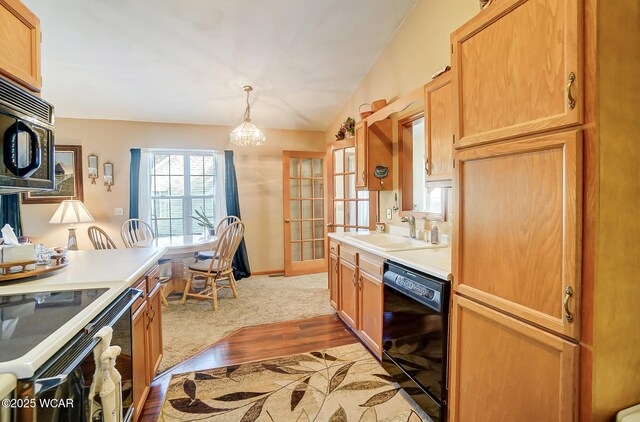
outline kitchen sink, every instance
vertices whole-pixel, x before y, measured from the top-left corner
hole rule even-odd
[[[384,233],[366,232],[357,232],[353,233],[348,233],[346,236],[354,241],[379,250],[387,252],[398,251],[422,249],[441,248],[445,247],[448,245],[438,244],[432,244],[419,240],[403,236],[393,235]]]

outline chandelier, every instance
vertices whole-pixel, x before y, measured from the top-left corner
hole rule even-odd
[[[258,146],[262,145],[266,142],[266,138],[262,131],[254,125],[251,121],[250,115],[249,94],[253,89],[251,86],[247,85],[243,88],[246,93],[246,107],[244,115],[244,121],[230,133],[230,143],[241,146]]]

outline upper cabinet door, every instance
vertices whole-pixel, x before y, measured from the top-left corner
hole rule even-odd
[[[455,192],[458,215],[454,222],[454,248],[453,255],[454,289],[458,292],[555,332],[577,339],[579,335],[580,309],[579,303],[581,280],[580,276],[582,149],[581,132],[576,130],[549,135],[533,137],[511,142],[492,144],[458,151],[456,162]]]
[[[355,127],[355,138],[356,160],[356,188],[365,188],[368,186],[367,181],[367,121],[359,121]]]
[[[458,109],[456,129],[456,149],[473,145],[580,124],[583,120],[582,19],[582,0],[502,0],[494,3],[452,34],[454,100]]]
[[[40,23],[38,18],[18,0],[0,0],[0,74],[17,82],[34,92],[39,92],[41,88],[40,49]]]
[[[451,180],[453,167],[453,132],[454,108],[452,102],[451,72],[447,72],[425,85],[425,114],[427,121],[426,139],[427,155],[427,161],[426,165],[427,171],[426,181]]]

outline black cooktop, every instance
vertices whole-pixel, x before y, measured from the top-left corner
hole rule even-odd
[[[106,292],[109,289],[92,289],[61,291],[56,291],[11,295],[0,295],[0,362],[8,361],[21,357],[48,337]]]

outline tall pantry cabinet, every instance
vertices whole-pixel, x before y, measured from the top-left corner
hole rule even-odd
[[[607,420],[614,410],[632,405],[640,390],[630,382],[628,371],[640,375],[633,365],[618,369],[628,394],[596,372],[594,340],[607,334],[598,331],[597,322],[606,318],[606,312],[620,312],[615,303],[627,305],[625,312],[638,314],[624,295],[599,288],[593,261],[598,258],[594,232],[598,209],[612,204],[598,204],[596,193],[599,154],[596,88],[607,76],[596,74],[596,0],[497,0],[451,35],[453,92],[456,110],[454,166],[455,207],[453,263],[453,288],[449,386],[451,421],[491,421],[495,420],[550,421]],[[629,348],[621,344],[612,355],[640,364]],[[632,344],[640,346],[640,337],[629,326],[616,326],[617,332],[628,334]],[[595,395],[606,387],[616,389],[616,398]],[[633,12],[632,2],[624,1],[616,7]],[[607,304],[597,308],[600,297],[608,298]],[[630,74],[625,77],[634,84]]]

